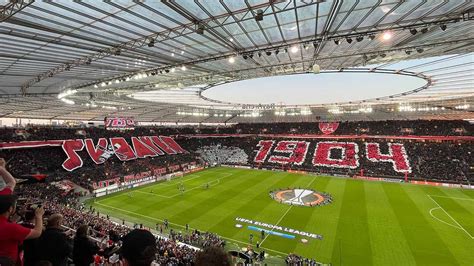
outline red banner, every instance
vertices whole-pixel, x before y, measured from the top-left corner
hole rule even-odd
[[[131,146],[123,137],[99,138],[95,143],[93,139],[78,139],[60,140],[32,141],[5,143],[0,143],[0,149],[10,149],[35,148],[53,146],[61,146],[67,157],[61,166],[68,171],[72,171],[83,166],[83,161],[78,152],[85,149],[93,162],[97,164],[102,164],[114,155],[121,161],[126,161],[133,160],[138,158],[155,157],[167,154],[171,155],[187,153],[183,148],[170,137],[166,136],[145,136],[141,137],[131,137]]]

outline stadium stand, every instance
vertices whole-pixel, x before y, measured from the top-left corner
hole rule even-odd
[[[96,128],[88,128],[83,136],[76,135],[78,128],[25,128],[21,137],[17,135],[19,129],[4,129],[0,131],[6,143],[25,143],[25,141],[57,139],[61,140],[85,137],[96,140],[100,138],[122,136],[129,139],[133,136],[153,134],[175,134],[177,142],[188,152],[177,155],[163,155],[159,157],[149,157],[123,162],[114,157],[103,164],[95,164],[91,159],[84,159],[84,166],[72,172],[57,167],[67,158],[65,152],[57,147],[49,147],[18,149],[3,149],[0,153],[0,157],[6,158],[8,169],[16,176],[30,181],[19,185],[16,190],[19,200],[18,214],[25,219],[32,216],[30,206],[40,203],[46,211],[46,217],[61,215],[61,225],[68,230],[66,234],[68,246],[79,243],[77,239],[73,241],[74,229],[80,228],[82,239],[95,239],[93,247],[97,246],[87,260],[113,263],[117,258],[122,237],[128,234],[132,228],[113,221],[108,217],[101,216],[92,208],[88,209],[78,201],[80,196],[93,190],[93,185],[105,180],[117,178],[122,182],[126,181],[126,176],[135,175],[161,167],[168,169],[163,174],[186,170],[185,165],[192,164],[218,165],[223,164],[287,170],[297,170],[337,175],[360,175],[403,179],[405,174],[395,167],[397,162],[387,160],[381,163],[367,157],[367,142],[378,144],[380,154],[391,154],[390,148],[393,142],[404,147],[411,172],[407,173],[410,179],[423,180],[438,180],[457,183],[468,183],[474,180],[470,170],[472,166],[472,145],[460,145],[467,140],[411,139],[397,138],[407,136],[400,133],[400,128],[417,127],[416,132],[422,135],[433,133],[429,136],[450,136],[459,135],[455,128],[463,128],[463,136],[472,136],[472,127],[464,122],[458,121],[448,123],[412,121],[403,124],[383,122],[341,123],[337,133],[323,139],[306,136],[317,131],[308,124],[290,124],[274,128],[266,124],[238,125],[226,129],[224,134],[220,129],[211,127],[199,128],[198,133],[193,128],[138,128],[134,131],[120,132],[111,132]],[[174,232],[171,229],[166,238],[157,237],[156,262],[161,265],[174,264],[190,264],[198,252],[193,248],[177,243],[187,243],[200,248],[225,246],[225,241],[211,233],[194,230],[190,232]],[[315,163],[316,157],[314,150],[321,147],[320,143],[340,143],[357,146],[358,158],[358,167],[338,167]],[[317,265],[314,260],[290,254],[286,260],[289,265]],[[62,187],[54,184],[62,179],[67,179],[84,188],[83,192]],[[350,150],[345,146],[347,150],[333,149],[329,151],[329,158],[343,158],[345,151]],[[258,159],[262,141],[271,145],[263,159]],[[33,182],[27,178],[40,173],[48,177],[41,182]],[[41,259],[30,247],[25,257]],[[280,142],[284,142],[291,152],[277,149]],[[84,236],[84,224],[92,228],[90,236]],[[273,132],[274,138],[263,137],[258,134],[264,134]],[[397,134],[387,139],[378,134]],[[73,251],[66,248],[70,260]],[[288,131],[298,138],[287,137]],[[300,148],[295,148],[296,143],[305,144]],[[85,151],[79,153],[83,158],[87,158]],[[280,158],[294,158],[286,162]],[[156,229],[164,233],[160,225]],[[170,169],[171,164],[179,167]],[[346,137],[349,132],[356,133]],[[370,137],[373,132],[376,137]]]
[[[102,1],[0,0],[0,266],[21,265],[174,266],[279,265],[304,266],[397,264],[444,265],[473,263],[473,255],[462,248],[474,239],[470,217],[474,196],[466,189],[474,189],[473,55],[472,26],[474,6],[473,0],[439,1],[282,0],[262,1]]]

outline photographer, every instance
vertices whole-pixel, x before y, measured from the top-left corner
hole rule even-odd
[[[17,197],[12,194],[16,184],[16,182],[12,175],[5,169],[6,163],[4,159],[0,157],[0,175],[6,185],[3,189],[0,190],[0,258],[5,258],[10,260],[15,264],[19,259],[19,255],[18,246],[26,239],[32,239],[37,238],[41,235],[43,227],[42,221],[44,212],[44,208],[38,208],[35,210],[34,227],[30,229],[9,221],[10,217],[16,212],[16,207]]]
[[[19,259],[18,246],[26,239],[32,239],[37,238],[41,235],[43,227],[43,218],[44,210],[42,207],[35,209],[35,221],[34,228],[30,229],[9,221],[10,217],[16,212],[16,201],[17,199],[15,195],[0,195],[0,257],[5,257],[11,259],[15,264]]]

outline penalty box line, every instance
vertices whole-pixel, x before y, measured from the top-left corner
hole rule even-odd
[[[443,208],[436,200],[431,197],[433,196],[428,195],[429,198],[449,217],[450,217],[451,220],[455,222],[459,229],[463,230],[471,239],[474,239],[474,237],[463,227]]]
[[[97,202],[96,203],[96,204],[109,208],[139,216],[150,219],[154,221],[158,221],[163,222],[165,221],[162,219],[157,218],[130,211],[115,207]],[[246,245],[248,245],[249,244],[242,241],[230,238],[223,236],[218,236],[220,237],[228,240]],[[279,251],[267,248],[264,248],[264,249],[277,253],[287,256],[289,254]],[[185,228],[187,227],[180,224],[179,224],[171,222],[168,223],[171,224],[181,228]],[[188,227],[192,230],[194,229],[199,230],[199,229],[191,227]]]
[[[182,194],[183,193],[179,193],[171,196],[166,196],[159,194],[147,192],[142,190],[148,188],[138,188],[138,189],[130,191],[129,193],[133,193],[137,192],[139,193],[148,194],[168,199],[173,198],[177,196]],[[116,195],[112,195],[108,197],[98,200],[94,201],[97,203],[101,203],[99,202],[109,199],[115,198],[121,196],[123,196],[127,189],[122,191],[116,192],[117,194]],[[158,181],[157,184],[151,184],[154,186],[160,186],[160,188],[169,187],[174,186],[180,183],[168,184],[165,185]],[[215,179],[209,182],[219,181],[217,185],[220,183],[220,179],[222,179],[233,175],[235,174],[228,174],[220,178],[216,179]],[[198,178],[203,177],[199,175],[194,177],[186,179],[187,180],[182,181],[182,183]],[[199,186],[198,186],[184,192],[184,193],[189,191],[192,190],[199,188]],[[177,181],[178,181],[178,179],[174,179],[171,181],[168,182]]]
[[[131,191],[140,193],[153,195],[161,197],[170,199],[181,195],[193,190],[201,188],[204,183],[203,184],[196,186],[190,189],[186,190],[181,193],[177,193],[173,195],[169,196],[165,196],[160,194],[151,193],[151,192],[142,191],[142,189],[139,189],[135,191]],[[218,178],[208,182],[206,183],[209,183],[209,187],[216,186],[220,184],[220,180],[231,176],[235,174],[228,174],[220,178]],[[217,182],[217,183],[214,182],[218,181]]]
[[[453,197],[446,196],[434,195],[428,195],[431,197],[449,198],[452,199],[463,200],[474,201],[474,199],[473,198],[469,198]]]

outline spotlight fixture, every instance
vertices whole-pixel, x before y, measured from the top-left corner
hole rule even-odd
[[[291,50],[292,53],[297,53],[299,49],[298,48],[296,45],[292,47]]]
[[[382,38],[384,41],[388,41],[389,40],[392,38],[392,33],[389,31],[385,31],[382,36]]]
[[[338,45],[340,44],[340,40],[339,39],[335,39],[334,42],[337,46]]]
[[[376,34],[372,34],[368,36],[370,40],[374,40],[376,36],[374,35]]]
[[[172,51],[171,56],[174,57],[175,55],[174,51],[173,53]]]
[[[359,42],[363,41],[364,37],[362,36],[357,36],[356,39],[357,42]]]
[[[269,56],[273,53],[270,51],[266,51],[266,55]]]
[[[408,56],[409,55],[413,52],[410,50],[405,50],[405,52]]]
[[[234,63],[235,61],[235,57],[231,56],[230,58],[229,56],[228,62],[230,63]]]
[[[65,69],[66,71],[70,71],[70,65],[68,64],[66,64]]]
[[[422,28],[421,30],[421,34],[422,33],[424,34],[428,32],[428,28],[424,27],[426,28]]]
[[[98,85],[96,84],[95,83],[94,88],[98,88]]]
[[[385,58],[386,56],[386,54],[385,53],[381,53],[380,56],[380,57]]]
[[[87,58],[85,62],[86,65],[90,65],[91,63],[91,58]]]
[[[261,52],[258,52],[258,57],[261,57],[262,56]]]
[[[410,33],[413,35],[417,34],[418,30],[417,32],[417,29],[413,28],[411,30],[410,28]]]
[[[422,48],[418,48],[415,50],[419,53],[423,53],[424,51],[424,49]]]
[[[348,37],[346,39],[347,43],[350,43],[348,44],[352,43],[352,38]]]
[[[312,44],[315,49],[318,45],[318,42],[316,41],[315,40]]]
[[[284,48],[283,53],[288,53],[288,48]]]
[[[263,10],[260,9],[256,11],[255,20],[258,21],[263,21]]]
[[[173,73],[176,71],[176,68],[173,67],[173,69],[172,67],[170,71]],[[168,72],[165,73],[169,73],[169,69]]]
[[[53,77],[54,74],[51,72],[49,72],[48,75],[48,77]]]
[[[244,60],[247,60],[248,59],[248,55],[244,54],[243,57]]]
[[[440,29],[443,31],[444,31],[448,28],[447,27],[445,24],[441,24],[443,25],[440,25]]]
[[[363,56],[363,60],[366,61],[368,60],[368,57],[365,53]]]
[[[114,53],[114,55],[119,56],[121,54],[121,50],[120,49],[116,49]]]
[[[249,58],[251,58],[252,59],[254,55],[253,54],[249,54]]]
[[[154,39],[150,39],[149,44],[148,42],[148,47],[154,47],[155,43],[155,40]]]
[[[275,51],[275,55],[278,55],[279,54],[279,50],[277,48]]]
[[[183,65],[181,68],[182,71],[186,71],[187,67],[186,69],[186,66]]]
[[[204,29],[205,31],[204,25],[201,23],[197,23],[196,26],[196,33],[201,35],[204,34]]]

